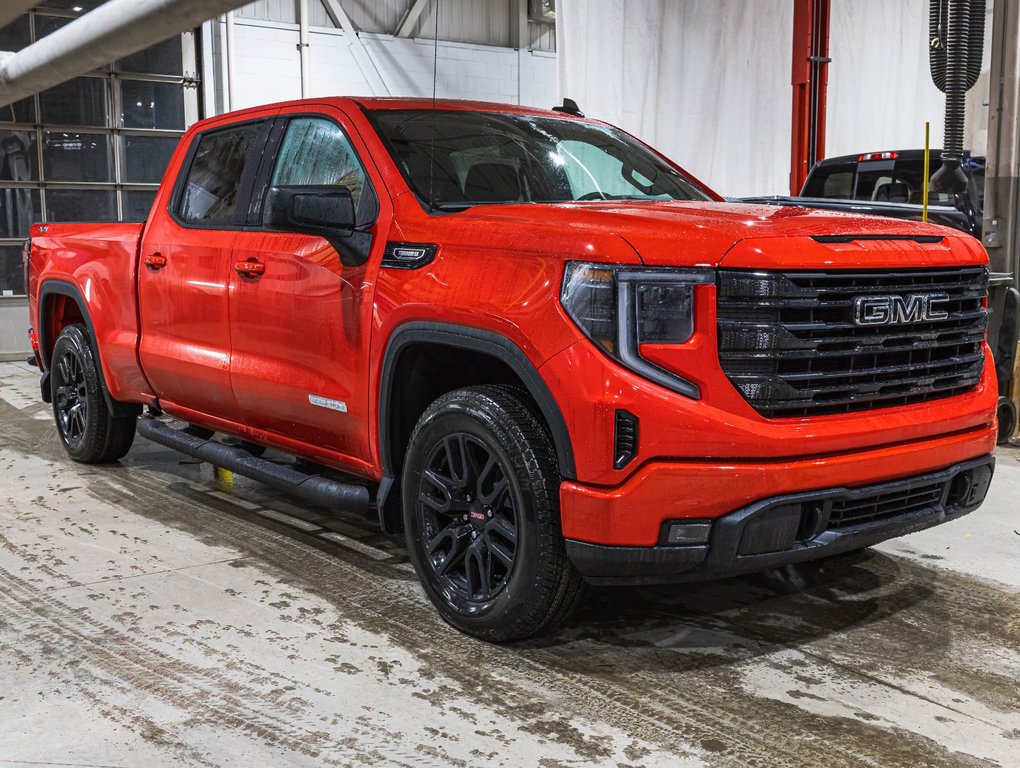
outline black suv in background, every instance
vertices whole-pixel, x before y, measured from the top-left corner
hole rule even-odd
[[[816,163],[805,182],[799,197],[773,196],[740,198],[740,202],[748,202],[846,211],[905,219],[921,220],[922,212],[924,150],[906,150],[873,152],[829,158]],[[968,179],[968,189],[963,193],[931,192],[929,198],[929,221],[958,229],[981,239],[985,159],[965,154],[962,167]],[[941,150],[930,150],[930,173],[941,166]]]

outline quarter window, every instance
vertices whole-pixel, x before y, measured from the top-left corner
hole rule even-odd
[[[246,182],[254,172],[260,156],[264,137],[264,123],[251,123],[202,135],[185,181],[178,211],[181,218],[188,224],[229,226],[235,224],[240,194]]]

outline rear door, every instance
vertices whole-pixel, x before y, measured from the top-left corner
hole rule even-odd
[[[143,370],[160,400],[234,422],[241,416],[230,385],[230,331],[228,305],[233,239],[245,224],[252,189],[272,120],[264,118],[212,128],[194,136],[166,210],[155,210],[142,244],[138,284],[141,333],[139,352]]]
[[[232,340],[231,380],[238,405],[248,424],[350,458],[351,469],[363,471],[369,464],[368,365],[374,283],[392,217],[388,198],[353,125],[339,109],[323,106],[321,113],[281,114],[270,141],[275,158],[264,166],[253,202],[249,230],[235,238],[230,305]],[[362,243],[368,243],[369,260],[359,266],[344,266],[338,252],[352,245],[349,240],[265,230],[261,225],[264,191],[274,185],[343,185],[352,191]],[[244,270],[258,263],[257,275]]]

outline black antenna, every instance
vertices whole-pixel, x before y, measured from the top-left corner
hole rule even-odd
[[[435,165],[434,156],[434,150],[436,130],[435,125],[438,60],[438,33],[440,4],[442,0],[436,0],[434,32],[434,53],[432,107],[430,144],[428,201],[430,209],[435,210],[433,187]]]
[[[576,102],[572,99],[564,97],[562,106],[556,106],[552,107],[552,111],[573,115],[579,117],[586,117],[580,109]]]

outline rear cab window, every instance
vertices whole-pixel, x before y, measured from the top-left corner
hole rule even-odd
[[[921,204],[923,199],[923,157],[914,159],[826,162],[818,165],[811,171],[802,191],[802,197],[867,201],[883,203],[900,203]],[[929,190],[929,205],[953,205],[953,194]],[[933,174],[938,165],[934,160],[930,166]]]
[[[247,212],[247,199],[264,147],[269,122],[257,121],[207,132],[196,137],[186,175],[181,181],[174,211],[180,223],[191,226],[206,227],[232,227],[240,224],[241,214]]]

